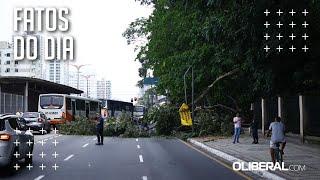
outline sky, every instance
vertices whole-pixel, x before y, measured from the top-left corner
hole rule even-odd
[[[92,0],[88,1],[72,0],[0,0],[0,41],[12,41],[13,29],[13,8],[18,7],[68,7],[71,12],[69,19],[71,23],[71,27],[69,32],[64,34],[74,36],[76,43],[76,59],[69,64],[90,64],[82,68],[83,74],[96,74],[98,79],[103,78],[112,81],[112,98],[129,102],[131,98],[138,96],[139,90],[136,86],[137,82],[140,78],[138,75],[139,62],[134,61],[136,53],[133,46],[128,46],[125,39],[122,34],[131,22],[140,17],[147,17],[153,12],[151,7],[142,6],[134,0]]]

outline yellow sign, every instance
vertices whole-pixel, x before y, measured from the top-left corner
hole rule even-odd
[[[181,120],[181,124],[187,126],[192,126],[192,122],[191,113],[189,108],[187,104],[183,103],[180,108],[179,111],[180,116]]]

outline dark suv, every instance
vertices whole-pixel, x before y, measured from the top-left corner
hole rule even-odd
[[[7,115],[0,115],[0,168],[8,167],[12,170],[14,166],[17,165],[19,160],[25,159],[25,164],[32,164],[32,156],[29,155],[33,153],[34,139],[34,135],[28,130],[26,130],[25,124],[19,124],[21,123],[16,115],[11,115],[5,114]]]

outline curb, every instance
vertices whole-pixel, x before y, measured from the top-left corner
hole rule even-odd
[[[239,162],[244,163],[248,168],[248,162],[244,161],[240,159],[225,153],[216,149],[210,147],[198,141],[191,139],[186,140],[195,146],[204,150],[227,161],[230,163]],[[261,177],[266,179],[279,180],[285,180],[285,179],[275,174],[271,173],[267,171],[249,171]]]

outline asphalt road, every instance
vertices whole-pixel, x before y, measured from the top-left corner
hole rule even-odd
[[[39,135],[35,137],[37,143],[34,150],[33,167],[29,169],[21,164],[22,167],[13,175],[9,175],[4,172],[0,173],[0,179],[33,179],[37,180],[44,179],[58,179],[81,180],[79,179],[100,180],[104,179],[111,180],[196,180],[229,179],[245,179],[245,176],[235,172],[218,162],[177,139],[153,138],[130,138],[126,139],[122,138],[106,138],[103,146],[96,146],[96,137],[92,136],[71,136],[50,134],[43,136]],[[38,143],[43,139],[45,144]],[[54,141],[58,142],[55,147]],[[53,168],[56,164],[56,170]]]

